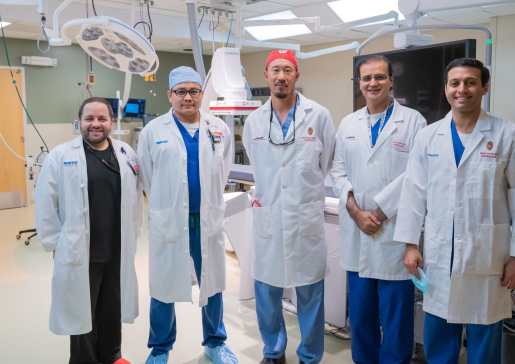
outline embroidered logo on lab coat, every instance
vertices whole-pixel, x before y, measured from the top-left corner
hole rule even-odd
[[[263,141],[267,140],[263,137],[258,137],[253,139],[255,140],[253,141]]]
[[[489,141],[486,145],[486,146],[488,150],[492,150],[493,146],[493,142],[491,141]]]
[[[356,137],[354,136],[347,136],[346,139],[349,140],[356,140]]]
[[[308,134],[311,135],[313,134],[313,129],[314,128],[310,127],[308,129]]]
[[[69,162],[64,162],[63,165],[66,166],[77,166],[78,162],[76,161],[71,161]]]

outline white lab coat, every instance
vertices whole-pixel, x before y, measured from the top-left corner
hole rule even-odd
[[[189,248],[189,201],[187,167],[187,150],[181,134],[173,117],[173,107],[169,112],[153,120],[141,131],[138,148],[138,157],[144,189],[149,199],[149,248],[150,296],[164,303],[181,302],[192,302],[191,275],[192,270]],[[226,205],[223,199],[223,194],[229,173],[232,160],[231,134],[227,126],[223,121],[200,110],[199,141],[199,167],[201,190],[201,209],[200,213],[202,264],[199,306],[205,306],[209,297],[225,290],[225,236],[223,228],[223,222]],[[208,135],[207,121],[223,134],[223,140],[215,145],[213,152],[211,139]]]
[[[418,111],[404,107],[394,100],[394,107],[391,115],[379,137],[374,148],[371,148],[367,120],[367,111],[365,107],[344,118],[337,133],[335,152],[331,173],[335,195],[340,198],[339,209],[340,231],[340,264],[343,269],[359,273],[360,277],[388,280],[405,280],[411,278],[403,264],[403,256],[405,244],[394,241],[393,237],[397,216],[398,202],[402,187],[404,173],[416,134],[426,126],[426,121]],[[371,236],[364,234],[350,216],[346,208],[349,190],[353,192],[358,208],[371,214],[379,206],[388,218],[382,225],[377,233]]]
[[[515,214],[515,124],[490,116],[483,109],[467,145],[458,169],[456,165],[450,126],[452,114],[422,130],[417,137],[407,168],[398,211],[398,220],[394,240],[418,245],[423,222],[425,216],[424,245],[424,271],[437,289],[435,300],[424,297],[424,311],[448,320],[451,323],[490,324],[511,316],[510,292],[500,284],[504,266],[510,255],[515,257],[515,241],[510,230],[510,220]],[[451,279],[450,272],[453,226],[454,220],[454,259]]]
[[[329,110],[297,93],[301,99],[296,111],[295,123],[291,123],[285,141],[291,140],[295,129],[295,144],[283,146],[272,145],[268,139],[270,127],[272,140],[276,143],[283,143],[283,133],[279,122],[274,113],[272,126],[270,122],[271,103],[270,99],[246,119],[243,135],[243,141],[252,169],[255,181],[254,199],[260,202],[261,208],[256,203],[252,209],[254,245],[252,275],[254,279],[273,286],[288,288],[312,284],[324,279],[329,273],[324,225],[325,190],[324,179],[330,169],[333,158],[335,133]]]
[[[45,161],[39,176],[35,192],[36,226],[38,235],[46,252],[55,251],[54,267],[52,281],[52,299],[50,317],[50,330],[57,335],[78,335],[90,332],[92,328],[89,275],[89,252],[90,238],[87,164],[84,151],[82,135],[71,141],[60,145],[51,151]],[[121,323],[133,323],[138,314],[138,287],[135,267],[134,263],[137,239],[141,231],[143,220],[143,195],[139,180],[127,163],[127,156],[121,152],[122,146],[130,158],[136,159],[136,155],[129,145],[123,142],[111,139],[119,163],[122,189],[121,208]]]

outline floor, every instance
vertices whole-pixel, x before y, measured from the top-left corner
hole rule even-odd
[[[24,245],[25,235],[18,241],[15,237],[19,230],[34,228],[34,206],[0,211],[0,362],[9,364],[28,363],[48,364],[67,363],[69,356],[69,338],[65,336],[57,336],[48,331],[48,324],[51,294],[51,276],[53,265],[52,255],[44,252],[38,239],[34,238],[28,246]],[[262,346],[256,318],[254,300],[240,302],[238,298],[239,276],[239,264],[234,254],[227,253],[227,290],[224,294],[224,320],[228,334],[228,344],[233,350],[242,364],[258,364],[262,356]],[[148,285],[148,231],[146,226],[143,235],[138,241],[136,263],[139,285],[139,293],[140,315],[132,325],[123,324],[123,356],[133,364],[144,364],[149,352],[146,346],[148,336],[150,299]],[[200,309],[197,300],[194,304],[182,303],[177,304],[178,330],[178,338],[170,357],[169,363],[179,364],[212,363],[204,357],[202,345],[202,333]],[[350,347],[350,342],[327,335],[325,341],[325,352],[322,363],[336,363],[343,364],[352,363]],[[300,333],[296,316],[290,313],[284,312],[289,341],[286,355],[288,364],[297,364],[298,360],[295,351],[300,341]]]

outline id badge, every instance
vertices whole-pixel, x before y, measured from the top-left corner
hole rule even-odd
[[[208,129],[213,139],[214,143],[218,143],[222,141],[223,135],[219,130],[218,132],[218,127],[215,125],[208,124]]]
[[[134,174],[137,175],[139,174],[139,167],[137,163],[131,158],[127,158],[127,163],[130,167]]]

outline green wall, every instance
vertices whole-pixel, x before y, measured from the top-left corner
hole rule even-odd
[[[80,82],[84,84],[87,80],[86,54],[79,45],[74,44],[63,47],[51,47],[49,52],[43,53],[38,50],[36,41],[10,38],[6,38],[7,48],[11,66],[25,66],[26,106],[34,123],[68,123],[76,119],[79,106],[79,96],[78,91],[74,84]],[[150,93],[150,85],[140,75],[133,75],[130,98],[140,98],[147,99],[146,112],[161,114],[168,112],[171,106],[167,97],[169,71],[179,66],[190,66],[195,68],[193,54],[188,54],[165,52],[157,52],[160,63],[154,88],[155,96]],[[118,89],[123,95],[124,79],[124,73],[110,69],[93,60],[93,71],[96,77],[96,83],[91,89],[92,96],[109,97],[114,98]],[[21,65],[21,55],[28,56],[42,56],[59,59],[56,67],[46,67]],[[2,41],[0,39],[0,66],[7,66],[7,60]],[[204,61],[206,70],[210,70],[211,56],[205,56]],[[83,89],[83,99],[89,97],[87,90]],[[42,42],[42,49],[46,49],[47,43]]]

